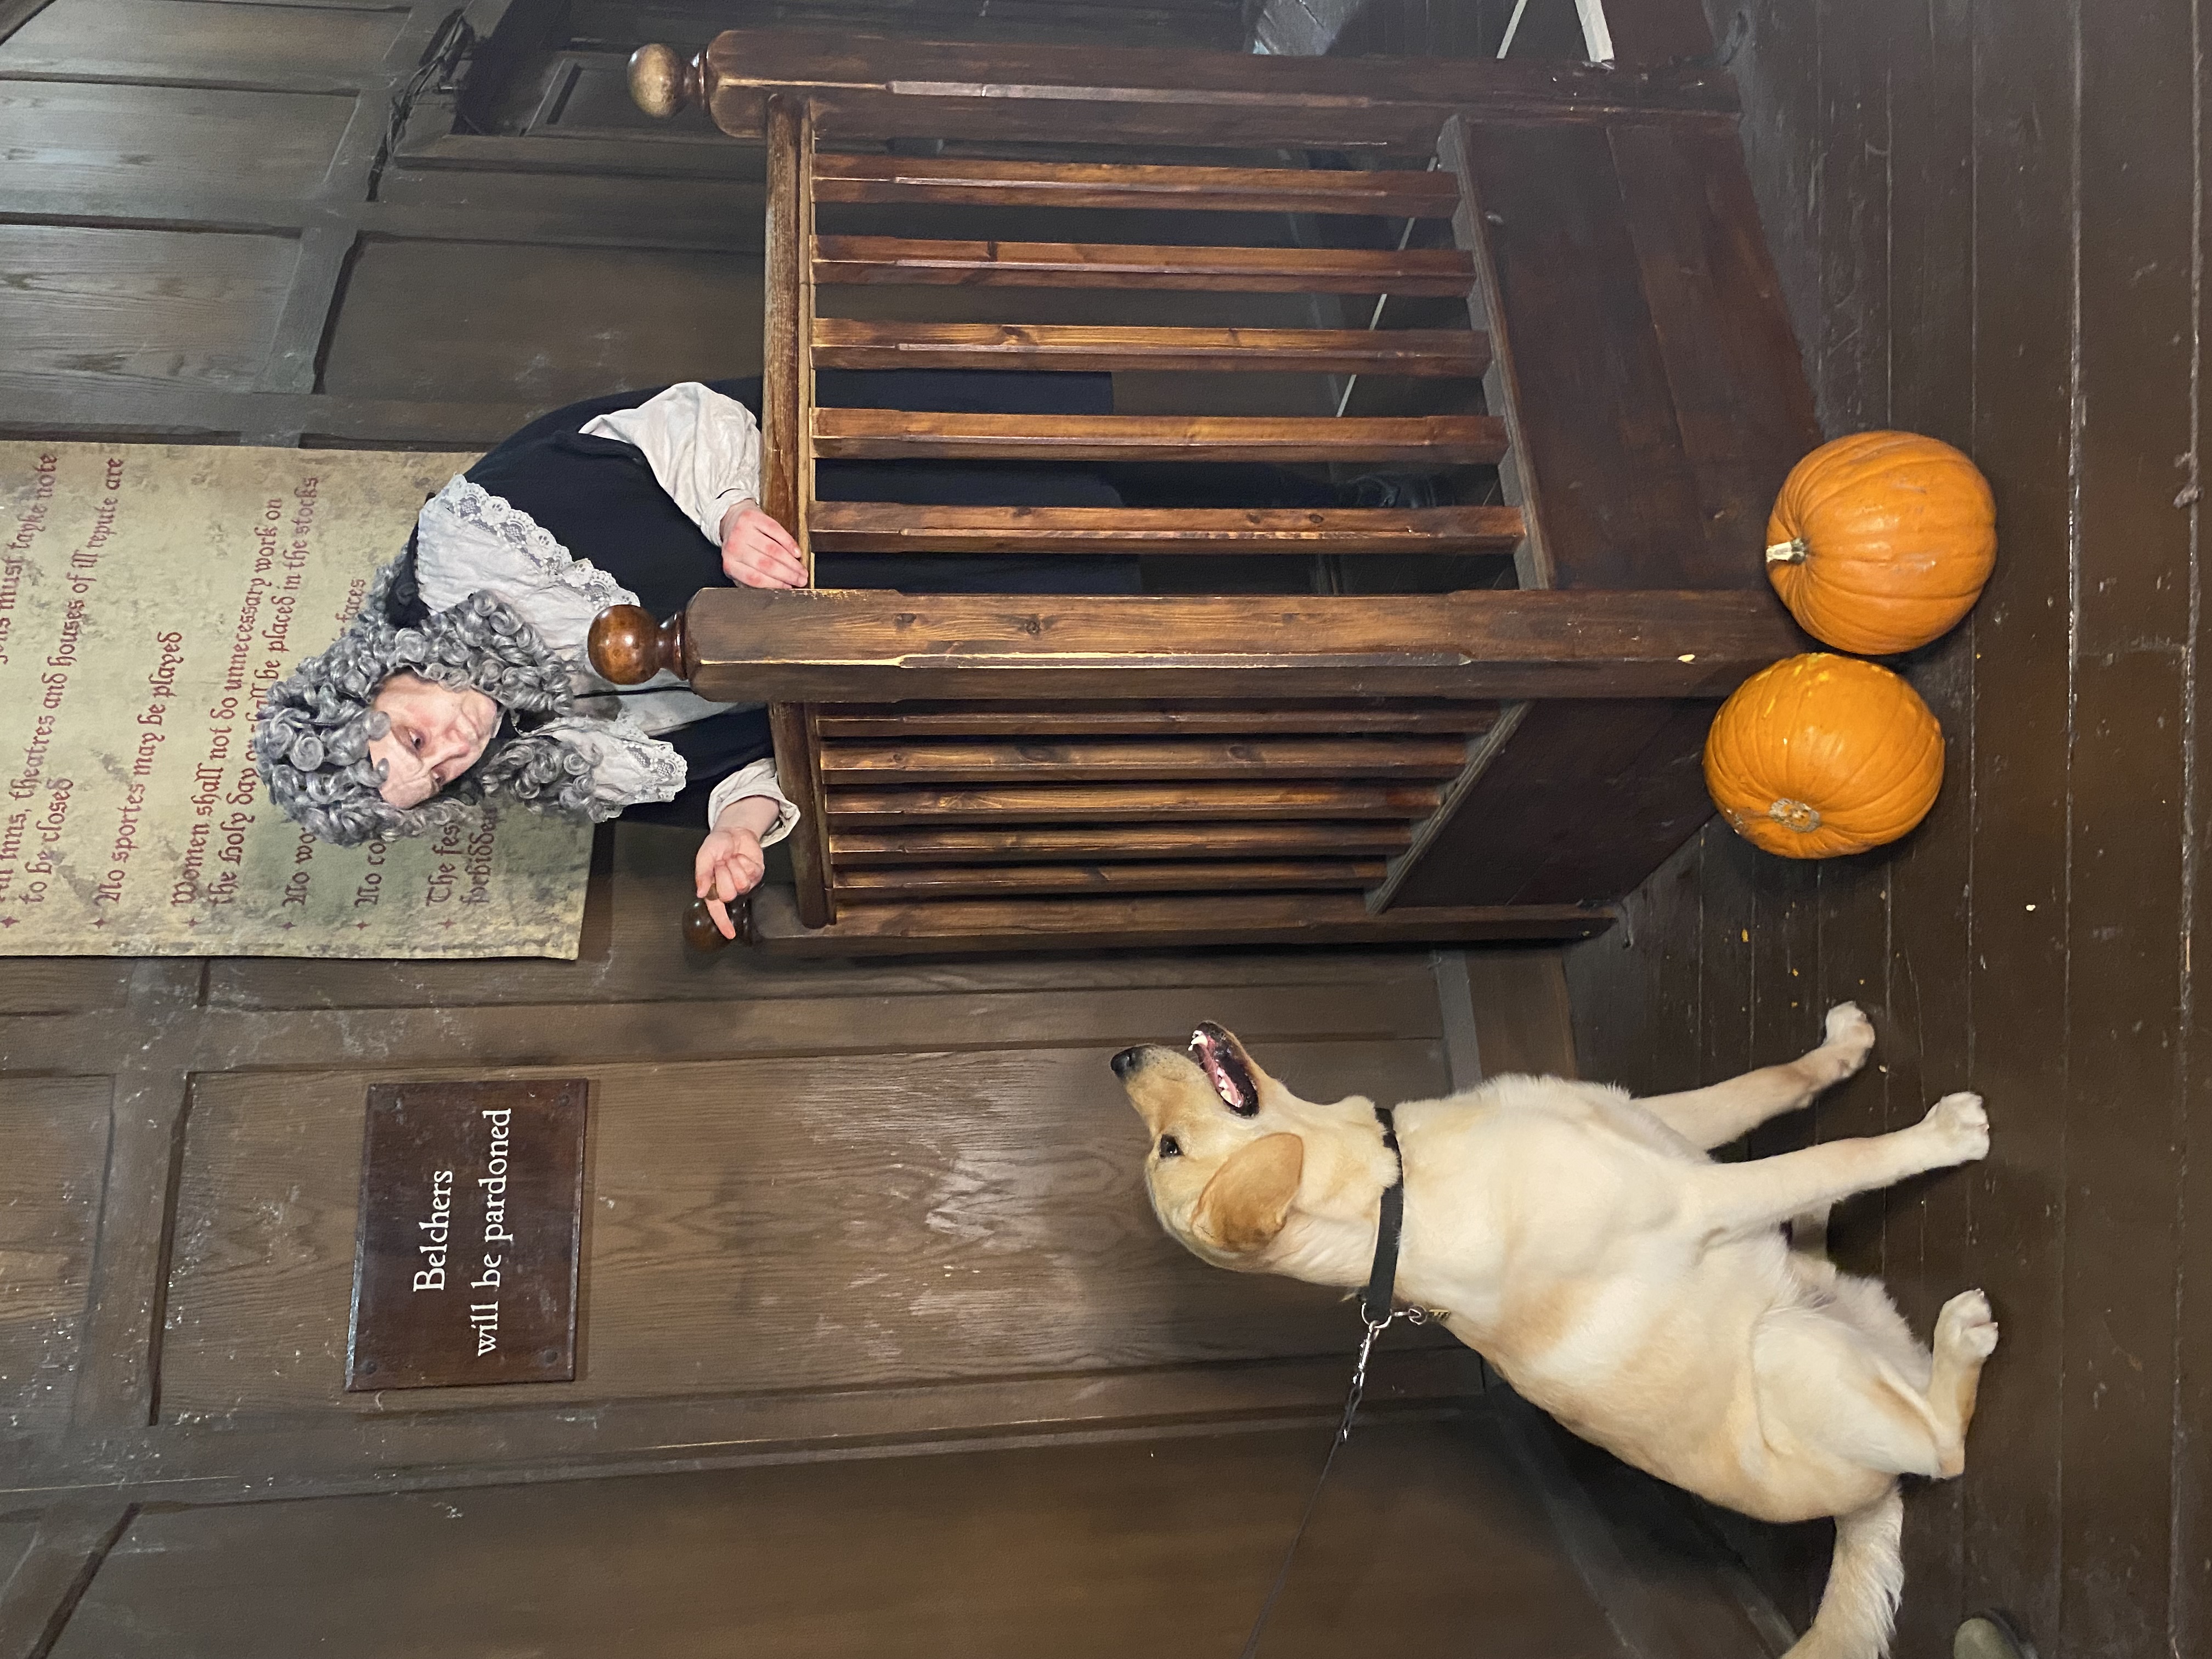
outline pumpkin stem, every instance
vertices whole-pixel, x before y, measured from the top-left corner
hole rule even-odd
[[[1782,563],[1795,564],[1805,562],[1809,551],[1807,542],[1802,537],[1770,545],[1765,550],[1765,562],[1770,564]]]

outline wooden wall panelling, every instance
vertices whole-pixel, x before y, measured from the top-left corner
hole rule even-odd
[[[832,1387],[992,1374],[1114,1368],[1329,1351],[1342,1334],[1334,1292],[1210,1272],[1161,1234],[1139,1192],[1142,1134],[1104,1063],[1119,1042],[1076,1049],[938,1056],[912,1054],[574,1068],[594,1079],[578,1382],[407,1395],[408,1410],[517,1402]],[[181,1187],[162,1369],[162,1410],[171,1419],[337,1406],[359,1176],[353,1144],[368,1078],[343,1073],[206,1075],[197,1080]],[[1271,1045],[1260,1050],[1294,1086],[1322,1097],[1358,1091],[1405,1099],[1443,1085],[1440,1049],[1429,1042]]]
[[[667,3],[665,0],[580,0],[574,9],[573,33],[579,38],[620,43],[623,49],[648,40],[702,43],[726,27],[840,29],[857,33],[931,40],[1197,48],[1232,53],[1243,49],[1243,27],[1238,0],[1166,0],[1166,3],[1132,4],[1124,0],[998,0],[986,11],[967,0],[746,0],[743,6]]]
[[[170,1238],[171,1200],[186,1098],[186,1055],[204,975],[198,961],[143,957],[133,963],[127,1027],[137,1039],[134,1045],[116,1043],[117,1016],[86,1015],[74,1036],[65,1028],[81,1024],[75,1018],[21,1022],[33,1032],[60,1039],[46,1054],[9,1036],[10,1059],[27,1071],[52,1068],[55,1054],[112,1055],[114,1067],[106,1182],[70,1419],[71,1431],[92,1433],[134,1427],[152,1420],[164,1278]]]
[[[285,237],[11,224],[0,226],[0,371],[40,388],[42,402],[56,401],[88,379],[108,381],[128,396],[150,383],[242,392],[254,386],[267,362],[297,253],[296,243]]]
[[[57,1426],[69,1413],[72,1374],[79,1358],[107,1157],[111,1083],[106,1077],[9,1077],[0,1080],[0,1139],[9,1150],[0,1163],[0,1427],[15,1430]]]
[[[138,1428],[88,1441],[9,1443],[4,1494],[11,1503],[45,1503],[57,1492],[81,1492],[118,1502],[262,1503],[277,1498],[459,1490],[542,1481],[936,1454],[954,1440],[969,1448],[1087,1443],[1304,1425],[1321,1432],[1339,1420],[1354,1320],[1336,1352],[1285,1360],[1222,1362],[1131,1370],[944,1381],[848,1389],[504,1407],[493,1414],[448,1411],[297,1413],[226,1425],[219,1433],[202,1424]],[[1370,1376],[1369,1405],[1419,1410],[1457,1407],[1484,1389],[1480,1360],[1469,1351],[1425,1334],[1394,1340],[1392,1363]]]
[[[419,102],[392,159],[394,165],[425,170],[502,170],[586,175],[594,173],[629,174],[646,179],[757,181],[763,175],[758,146],[724,137],[717,145],[537,136],[490,135],[449,131],[437,116],[438,100],[427,97]]]
[[[98,1497],[50,1501],[43,1510],[0,1525],[0,1654],[6,1659],[43,1659],[134,1511],[126,1506]]]
[[[30,1548],[37,1528],[37,1520],[33,1517],[0,1521],[0,1586],[5,1585]]]
[[[4,41],[52,0],[0,0],[0,43]]]
[[[1052,977],[1049,961],[978,963],[965,972],[898,963],[866,970],[774,965],[793,982],[781,995],[744,996],[705,1010],[696,1002],[568,1004],[551,1020],[539,1006],[489,1001],[456,1027],[436,1003],[362,1012],[350,1008],[209,1013],[180,1036],[162,1034],[167,1052],[195,1071],[223,1071],[252,1065],[320,1069],[335,1057],[374,1062],[406,1055],[420,1065],[553,1066],[572,1053],[612,1063],[782,1055],[982,1050],[1011,1046],[1062,1047],[1126,1042],[1129,1032],[1184,1028],[1192,1003],[1233,1000],[1255,1030],[1298,1038],[1321,1030],[1350,1041],[1434,1036],[1421,957],[1381,957],[1373,974],[1356,971],[1361,958],[1344,951],[1311,977],[1270,971],[1261,957],[1198,957],[1177,973],[1141,957],[1118,975],[1104,963],[1070,979]],[[11,1060],[27,1071],[50,1068],[114,1027],[114,1019],[88,1016],[19,1021],[9,1030]]]
[[[1579,1076],[1563,952],[1553,945],[1470,950],[1462,954],[1474,1022],[1481,1074],[1487,1078],[1511,1073]]]
[[[54,1650],[54,1659],[245,1659],[313,1650],[345,1659],[521,1644],[551,1659],[756,1650],[810,1659],[880,1653],[887,1631],[916,1659],[1013,1659],[1046,1646],[1073,1658],[1142,1652],[1190,1659],[1232,1647],[1263,1595],[1309,1486],[1321,1430],[1210,1439],[1001,1451],[380,1498],[344,1498],[143,1515],[125,1534]],[[1533,1651],[1607,1656],[1620,1650],[1601,1610],[1560,1556],[1545,1516],[1486,1416],[1457,1422],[1376,1424],[1344,1454],[1268,1647],[1287,1656],[1337,1652],[1384,1620],[1396,1653],[1496,1659]]]
[[[2174,1443],[2179,1041],[2189,995],[2173,916],[2197,837],[2185,808],[2192,622],[2184,603],[2196,577],[2194,527],[2175,504],[2194,477],[2197,230],[2179,207],[2200,188],[2196,21],[2181,7],[2136,3],[2075,11],[2076,356],[2071,390],[2075,489],[2069,511],[2072,561],[2066,902],[2059,918],[2066,977],[2064,1344],[2058,1449],[2065,1473],[2061,1621],[2043,1638],[2057,1652],[2142,1652],[2169,1645],[2173,1467],[2193,1452]],[[2130,1133],[2099,1130],[2141,1112]]]
[[[488,162],[476,166],[423,167],[402,163],[388,166],[378,185],[378,202],[393,206],[441,207],[467,211],[478,219],[528,213],[557,224],[566,222],[609,240],[630,240],[673,245],[688,234],[713,239],[716,245],[757,254],[761,243],[762,190],[758,181],[729,177],[605,175],[571,170],[526,171]],[[548,140],[549,164],[563,160],[558,144]]]
[[[204,189],[213,176],[226,191],[281,203],[309,195],[324,181],[354,108],[352,97],[100,83],[0,80],[0,143],[9,157],[8,199],[24,191],[55,191],[73,201],[77,214],[165,218],[173,214],[177,196]]]
[[[117,1007],[124,1001],[131,974],[129,961],[112,958],[15,957],[0,960],[0,1015],[72,1012]]]
[[[756,262],[700,252],[373,240],[360,246],[330,334],[320,389],[341,397],[400,399],[514,399],[550,405],[614,388],[754,374],[760,369],[760,335],[742,319],[758,313],[761,276]],[[557,353],[545,349],[550,330],[562,343]]]
[[[303,6],[284,14],[282,27],[272,27],[271,12],[261,6],[210,0],[184,29],[172,0],[56,0],[0,46],[0,76],[84,80],[156,80],[176,84],[312,91],[349,91],[374,84],[386,58],[408,27],[410,12],[403,7],[358,10],[325,6]]]

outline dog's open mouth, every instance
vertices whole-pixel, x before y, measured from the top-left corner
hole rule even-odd
[[[1205,1073],[1224,1104],[1243,1116],[1255,1115],[1259,1106],[1257,1089],[1232,1037],[1219,1026],[1206,1022],[1196,1028],[1187,1051]]]

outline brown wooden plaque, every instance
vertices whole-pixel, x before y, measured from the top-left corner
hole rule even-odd
[[[516,1082],[435,1082],[374,1086],[368,1091],[346,1386],[349,1391],[573,1380],[575,1375],[575,1328],[587,1090],[584,1079]]]

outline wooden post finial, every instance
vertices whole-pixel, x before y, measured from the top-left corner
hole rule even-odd
[[[587,634],[586,653],[592,672],[617,686],[643,684],[665,670],[681,678],[690,678],[685,659],[685,614],[680,611],[664,623],[657,623],[650,612],[638,605],[619,605],[605,608],[594,619]]]
[[[753,945],[757,937],[752,926],[750,896],[744,896],[726,907],[738,933],[734,940],[725,937],[717,927],[704,900],[694,897],[680,919],[680,929],[686,942],[693,950],[707,954],[720,951],[733,943]]]
[[[666,44],[647,44],[637,48],[628,61],[628,85],[634,101],[640,109],[656,119],[670,119],[693,101],[704,102],[704,52],[686,59]]]

